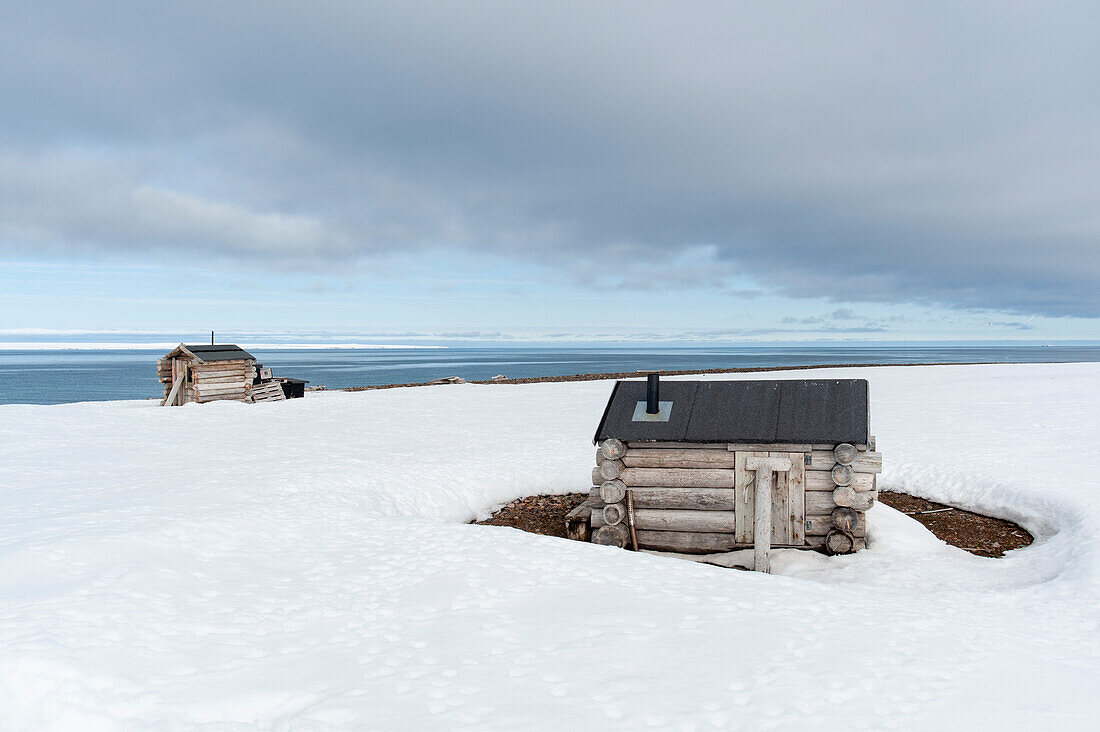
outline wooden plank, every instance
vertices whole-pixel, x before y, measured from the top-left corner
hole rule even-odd
[[[191,363],[192,368],[196,370],[226,368],[253,368],[254,362],[247,359],[225,359],[227,360],[207,361],[195,361]]]
[[[649,509],[670,509],[712,511],[734,511],[736,494],[733,488],[639,487],[638,487],[631,490],[635,507]],[[600,501],[601,505],[605,502],[601,487],[591,489],[590,499]],[[618,493],[611,493],[609,497],[615,497]]]
[[[566,530],[567,538],[579,541],[588,541],[589,537],[589,521],[592,510],[592,506],[589,501],[585,501],[567,514],[565,518]]]
[[[856,473],[880,473],[882,470],[882,456],[879,452],[869,451],[859,452],[857,458],[852,462],[851,466]]]
[[[248,370],[242,368],[220,367],[218,368],[193,368],[192,372],[199,378],[221,375],[236,375],[245,376]]]
[[[247,385],[238,381],[237,383],[212,385],[202,384],[196,384],[192,387],[196,393],[207,394],[223,393],[237,391],[248,391]]]
[[[639,536],[639,549],[648,552],[674,552],[678,554],[688,554],[699,555],[749,549],[753,548],[751,544],[731,542],[729,534],[658,531],[647,531],[643,536]],[[825,537],[812,537],[805,544],[787,547],[772,547],[805,550],[811,550],[816,548],[811,541],[819,546],[823,545]],[[745,568],[751,570],[751,555]],[[860,538],[856,543],[863,542]]]
[[[746,464],[748,457],[766,453],[746,452],[735,452],[735,538],[738,543],[752,544],[754,537],[753,523],[754,517],[754,483],[755,474],[747,469]]]
[[[576,507],[566,515],[566,520],[584,518],[586,521],[592,512],[593,507],[591,502],[586,500]]]
[[[201,386],[215,386],[231,384],[238,384],[243,385],[250,382],[245,377],[237,376],[222,376],[224,377],[195,379],[193,384]]]
[[[172,377],[174,385],[178,379],[186,380],[186,376],[181,362],[174,359],[172,363]],[[178,395],[174,398],[166,402],[168,406],[179,405],[179,400]]]
[[[233,401],[245,401],[248,395],[241,393],[238,394],[221,394],[205,396],[201,396],[197,395],[195,399],[196,403],[208,403],[214,401],[224,400]]]
[[[238,388],[208,390],[194,389],[192,390],[196,396],[216,396],[226,394],[237,394],[248,395],[248,390],[243,388],[237,387]]]
[[[790,455],[792,466],[787,478],[788,500],[789,540],[791,544],[802,544],[805,536],[804,520],[805,516],[805,466],[802,452]]]
[[[253,386],[251,391],[253,402],[285,401],[285,395],[279,382],[266,382]]]
[[[734,470],[710,469],[637,468],[624,468],[617,477],[630,488],[652,486],[718,488],[734,486]],[[601,467],[601,474],[606,474]]]
[[[732,453],[724,451],[705,449],[678,449],[648,450],[636,450],[628,452],[622,459],[623,464],[628,467],[669,468],[712,468],[733,470],[735,461]]]
[[[770,551],[773,541],[773,522],[772,518],[773,500],[777,498],[786,499],[786,485],[782,491],[776,491],[776,475],[783,476],[793,468],[789,453],[767,453],[765,457],[754,456],[746,458],[745,469],[755,471],[754,492],[754,571],[770,573]],[[781,533],[782,537],[786,538],[788,531],[784,528]],[[783,517],[786,524],[786,511],[784,506]],[[802,456],[796,455],[796,459],[800,461]]]
[[[252,382],[246,375],[239,373],[221,372],[216,374],[205,374],[207,375],[194,374],[192,380],[195,383],[213,383],[219,380],[229,379],[241,382]]]
[[[647,442],[637,442],[632,441],[627,443],[628,449],[703,449],[726,450],[726,443],[708,443],[674,442],[670,441],[664,442],[659,441]]]
[[[771,498],[774,485],[773,481],[774,473],[769,465],[753,462],[751,457],[745,466],[751,469],[755,464],[754,519],[754,555],[753,570],[759,572],[770,573],[770,559],[769,554],[772,541],[770,528],[771,524]]]
[[[194,373],[203,374],[217,373],[221,371],[226,371],[230,373],[245,373],[249,371],[248,367],[243,367],[243,365],[234,365],[231,363],[199,363],[195,364],[191,364],[191,369]]]
[[[793,443],[727,443],[726,450],[733,452],[743,451],[752,452],[777,451],[786,453],[803,452],[810,452],[813,446],[809,444]]]
[[[785,472],[776,472],[772,480],[771,503],[771,544],[787,544],[791,543],[790,532],[788,481],[789,470]],[[769,457],[790,459],[791,453],[770,452]],[[802,454],[797,454],[796,459],[800,464],[803,460]]]
[[[222,378],[227,378],[248,379],[247,372],[236,370],[225,370],[223,371],[215,371],[193,372],[193,380],[198,381],[204,381]]]
[[[175,379],[171,390],[166,398],[162,401],[161,406],[170,405],[174,405],[184,380],[184,374],[180,372]]]
[[[729,551],[735,548],[735,543],[733,535],[728,533],[707,533],[667,531],[637,530],[638,547],[663,551],[674,551],[684,553],[709,553],[721,551]]]
[[[805,474],[805,488],[806,492],[819,491],[831,491],[837,487],[830,471],[807,470]],[[868,473],[855,473],[849,486],[858,491],[868,491],[873,489],[874,483],[874,474]]]
[[[636,529],[667,531],[702,532],[728,532],[732,538],[735,516],[734,511],[708,511],[653,509],[634,509]],[[594,510],[591,516],[592,526],[596,527],[611,524],[614,517],[605,514],[613,506],[606,506],[603,515]]]
[[[837,505],[834,500],[832,491],[807,491],[805,494],[805,511],[807,518],[819,515],[829,515]]]
[[[808,469],[812,470],[827,471],[831,471],[832,467],[836,464],[835,458],[832,451],[819,450],[815,450],[810,453],[810,463]]]

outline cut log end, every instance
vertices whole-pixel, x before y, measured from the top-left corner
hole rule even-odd
[[[825,547],[828,553],[832,555],[840,555],[852,553],[855,549],[855,539],[848,533],[834,529],[826,536]]]
[[[626,446],[620,440],[613,438],[609,438],[601,443],[599,450],[603,457],[609,460],[617,460],[622,458],[626,452]]]
[[[833,501],[837,506],[850,508],[856,511],[864,512],[870,509],[874,504],[875,497],[873,492],[869,491],[857,491],[849,486],[842,486],[833,491]]]
[[[617,525],[621,523],[626,516],[626,506],[622,503],[613,503],[607,505],[602,508],[604,520],[607,525]]]
[[[847,507],[838,507],[832,511],[831,518],[834,527],[838,530],[854,534],[857,529],[859,518],[859,513],[854,509]]]
[[[847,486],[851,484],[854,476],[854,469],[849,465],[845,465],[839,464],[834,466],[831,472],[834,483],[839,486]]]
[[[626,496],[626,485],[620,480],[616,480],[604,481],[599,487],[599,494],[602,501],[607,504],[611,504],[618,503],[624,500]]]
[[[624,548],[629,540],[629,534],[625,527],[620,524],[618,525],[610,525],[601,527],[595,531],[592,537],[592,543],[609,546],[614,546],[620,548]]]
[[[843,443],[836,446],[833,451],[835,461],[841,465],[850,465],[856,459],[858,451],[854,445],[847,443]]]
[[[604,481],[609,481],[617,479],[622,473],[624,466],[622,462],[618,460],[606,460],[597,467],[600,475]]]

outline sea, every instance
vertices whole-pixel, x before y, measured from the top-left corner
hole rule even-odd
[[[726,369],[841,364],[889,364],[1100,361],[1100,345],[913,345],[877,344],[830,346],[789,346],[582,348],[533,347],[525,348],[250,349],[262,365],[272,368],[276,376],[299,378],[330,389],[377,385],[413,383],[454,376],[480,381],[501,375],[512,378],[655,370]],[[0,350],[0,403],[54,404],[71,402],[159,398],[163,394],[156,378],[156,360],[165,354],[165,350]]]

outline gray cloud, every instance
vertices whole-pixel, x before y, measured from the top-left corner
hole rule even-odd
[[[416,256],[455,246],[541,264],[569,281],[610,289],[726,287],[744,277],[785,295],[836,301],[920,302],[1027,314],[1100,316],[1100,186],[1092,162],[1100,158],[1098,9],[1093,3],[847,3],[840,5],[753,3],[330,3],[311,7],[288,3],[95,6],[73,2],[24,4],[5,11],[0,48],[0,248],[71,255],[122,251],[160,257],[236,258],[322,269],[366,258]]]

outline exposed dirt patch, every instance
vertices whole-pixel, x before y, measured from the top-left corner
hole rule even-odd
[[[476,523],[483,525],[508,526],[532,533],[565,538],[565,516],[589,497],[587,493],[576,493],[563,495],[542,495],[525,497],[506,505],[490,518]]]
[[[901,493],[880,491],[879,499],[885,504],[910,515],[924,525],[939,538],[954,546],[983,557],[1002,557],[1005,552],[1030,545],[1033,539],[1027,531],[1011,522],[963,510]]]
[[[905,494],[880,490],[879,499],[885,504],[910,515],[947,543],[983,557],[1002,557],[1005,552],[1030,545],[1033,539],[1024,529],[1011,522],[966,511]],[[519,499],[505,506],[490,518],[476,523],[483,525],[508,526],[532,533],[565,538],[565,516],[589,497],[586,492],[562,495],[537,495]]]

